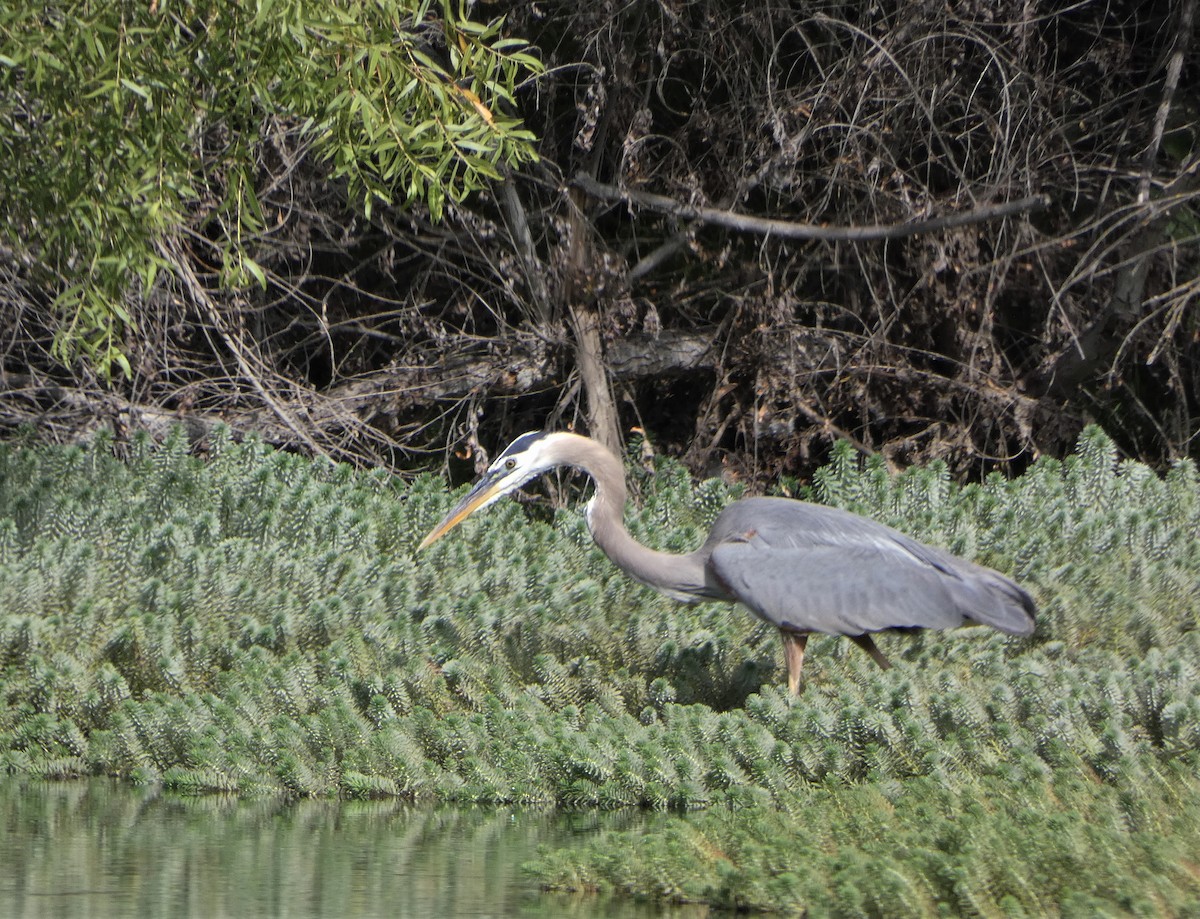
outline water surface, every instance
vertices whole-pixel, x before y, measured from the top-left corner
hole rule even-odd
[[[429,809],[388,802],[287,802],[275,799],[185,798],[99,779],[59,784],[0,778],[0,916],[14,919],[123,917],[372,916],[481,919],[508,917],[593,916],[628,919],[667,915],[692,919],[706,914],[698,908],[670,910],[628,901],[541,893],[519,870],[543,846],[577,845],[602,826],[627,827],[649,819],[638,813],[557,815],[511,809]]]

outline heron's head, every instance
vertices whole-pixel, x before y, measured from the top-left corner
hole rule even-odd
[[[515,439],[492,464],[471,490],[422,541],[417,550],[423,549],[435,542],[476,511],[483,509],[505,495],[514,491],[533,478],[559,464],[555,451],[556,440],[567,435],[538,432],[529,432]]]

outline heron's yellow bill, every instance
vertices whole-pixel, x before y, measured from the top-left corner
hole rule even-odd
[[[499,484],[494,479],[486,478],[478,483],[446,516],[422,541],[418,547],[418,551],[422,550],[438,540],[477,510],[490,503],[502,494]]]

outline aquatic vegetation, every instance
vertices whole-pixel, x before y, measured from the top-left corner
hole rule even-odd
[[[1174,839],[1196,841],[1200,817],[1194,779],[1200,742],[1200,480],[1186,461],[1163,476],[1117,457],[1103,433],[1090,429],[1066,461],[1039,460],[1025,476],[958,489],[938,467],[895,476],[843,449],[813,483],[817,499],[851,508],[1018,576],[1042,607],[1035,635],[1017,640],[981,628],[881,638],[896,667],[885,673],[844,640],[817,638],[805,694],[792,705],[783,693],[777,637],[748,614],[724,605],[678,606],[622,576],[592,544],[578,507],[538,520],[510,501],[418,557],[414,546],[452,504],[439,478],[405,481],[218,438],[206,460],[189,455],[181,433],[160,446],[142,439],[123,461],[103,434],[87,447],[0,446],[0,770],[42,777],[110,774],[187,793],[225,792],[705,811],[637,850],[643,870],[610,854],[630,842],[546,858],[538,875],[559,886],[608,886],[666,898],[699,898],[738,907],[816,908],[822,896],[859,915],[879,910],[839,892],[856,871],[873,871],[878,902],[1020,914],[1070,895],[1128,912],[1170,911],[1197,892],[1185,872],[1163,871],[1164,884],[1123,905],[1086,856],[1088,836],[1118,874],[1145,857],[1174,865]],[[679,466],[664,461],[651,473],[637,472],[641,503],[628,522],[639,540],[678,552],[694,547],[734,490],[715,480],[693,484]],[[1027,847],[1038,834],[1080,855],[1054,862]],[[782,842],[824,853],[799,868]],[[871,848],[869,833],[906,840],[894,851]],[[1092,872],[1092,886],[1062,886],[1080,871]]]
[[[679,819],[660,832],[605,831],[588,840],[582,849],[547,850],[527,868],[553,889],[610,891],[673,901],[703,901],[737,911],[777,911],[814,917],[920,917],[942,915],[1069,916],[1124,916],[1195,915],[1200,903],[1200,879],[1194,870],[1194,854],[1200,846],[1200,783],[1191,769],[1169,768],[1158,774],[1110,787],[1074,770],[1022,772],[1019,783],[1004,775],[965,776],[946,782],[925,776],[900,783],[800,786],[784,808],[714,809]]]

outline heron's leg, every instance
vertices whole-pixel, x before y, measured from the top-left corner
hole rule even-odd
[[[848,636],[852,641],[869,654],[876,663],[884,670],[890,669],[892,666],[889,660],[878,648],[868,633],[858,635],[852,635]]]
[[[808,633],[782,630],[780,632],[783,643],[786,663],[788,671],[788,686],[790,695],[798,696],[801,690],[801,676]]]

